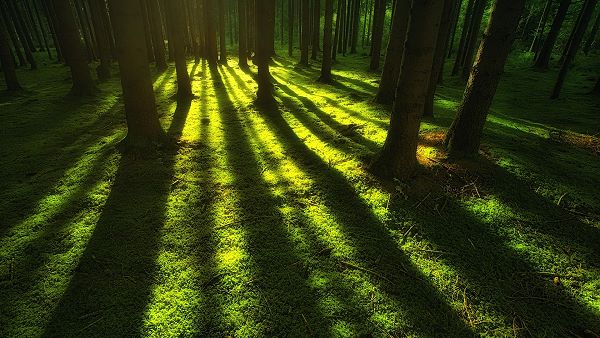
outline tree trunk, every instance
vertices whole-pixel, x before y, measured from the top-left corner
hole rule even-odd
[[[600,77],[599,77],[595,84],[594,88],[592,89],[591,94],[600,95]]]
[[[294,0],[288,0],[288,54],[291,58],[293,56],[293,52],[294,32]]]
[[[44,44],[44,48],[48,54],[48,58],[51,60],[52,56],[47,39],[46,31],[45,31],[43,22],[41,18],[40,12],[36,1],[34,0],[33,3],[33,11],[35,14],[35,16],[39,25],[41,36]]]
[[[214,2],[216,0],[204,0],[204,15],[206,40],[206,46],[207,58],[209,66],[216,66],[218,61],[217,41],[216,32],[215,16],[216,17]]]
[[[441,16],[445,0],[433,0],[429,1],[413,0],[410,16],[410,20],[401,71],[396,92],[396,98],[393,105],[388,133],[381,153],[376,161],[372,165],[372,170],[377,174],[384,177],[406,179],[412,175],[417,166],[416,152],[421,116],[428,87]]]
[[[0,2],[0,14],[5,23],[10,41],[11,41],[14,48],[15,53],[19,62],[19,67],[23,67],[27,65],[27,62],[21,51],[22,46],[10,17],[9,17],[8,13],[5,9],[2,2]]]
[[[553,0],[547,0],[546,4],[544,8],[543,12],[535,32],[533,40],[529,50],[531,52],[537,53],[539,49],[539,46],[542,40],[547,20],[552,6]]]
[[[320,15],[321,11],[320,6],[320,0],[314,0],[313,7],[313,34],[312,44],[311,59],[316,60],[319,51],[320,39],[320,29],[321,31],[320,22]]]
[[[578,24],[581,20],[585,12],[587,0],[583,0],[582,3],[577,19],[575,20],[568,39],[564,46],[559,62],[561,64],[563,63],[572,43],[578,27]]]
[[[543,70],[547,70],[549,67],[549,63],[553,49],[561,29],[563,23],[567,13],[572,0],[560,0],[560,3],[557,12],[555,16],[550,30],[538,54],[534,65],[536,69]]]
[[[113,26],[116,43],[127,125],[127,135],[122,143],[127,150],[139,151],[148,148],[159,141],[163,133],[159,122],[145,45],[143,20],[140,2],[136,1],[110,0],[111,20]]]
[[[476,0],[474,8],[473,15],[469,29],[467,41],[465,47],[464,58],[462,64],[462,78],[465,82],[468,79],[472,65],[473,61],[473,57],[479,36],[483,16],[487,2],[487,0]]]
[[[597,1],[598,0],[586,0],[583,5],[582,10],[582,15],[575,28],[572,41],[570,43],[563,62],[556,82],[550,97],[554,99],[558,98],[563,85],[571,63],[572,63],[586,31]]]
[[[166,58],[164,38],[162,20],[161,10],[159,5],[158,0],[148,0],[148,9],[150,20],[150,27],[152,40],[155,63],[158,70],[162,71],[166,70],[168,66]]]
[[[37,69],[37,64],[33,55],[34,50],[35,51],[32,40],[28,33],[25,25],[20,13],[18,13],[16,6],[13,1],[7,1],[8,13],[12,18],[13,23],[19,39],[23,48],[24,53],[27,61],[30,65],[32,69]]]
[[[331,82],[332,54],[332,36],[333,14],[333,0],[325,0],[325,19],[324,26],[323,49],[323,53],[321,73],[319,80],[321,82],[325,82],[326,83]]]
[[[184,7],[183,0],[169,0],[167,4],[167,14],[170,18],[169,21],[171,28],[173,41],[169,43],[173,45],[177,79],[177,98],[185,100],[190,98],[193,96],[189,74],[187,68],[187,63],[185,51],[185,22],[183,10]]]
[[[246,1],[248,0],[238,0],[239,31],[238,48],[239,67],[243,69],[247,69],[248,67],[247,59],[248,55],[247,44],[247,21],[246,23],[247,15],[246,11],[247,6]]]
[[[333,41],[332,48],[332,60],[336,60],[337,53],[338,49],[338,45],[340,37],[341,23],[341,18],[340,14],[342,9],[343,1],[344,0],[338,0],[337,3],[336,21]]]
[[[310,19],[309,4],[309,0],[302,0],[302,4],[301,11],[302,16],[301,39],[301,53],[300,64],[305,66],[309,65],[308,53],[309,45],[310,34],[309,23]]]
[[[73,9],[69,0],[53,0],[54,9],[57,17],[57,29],[63,49],[63,53],[67,64],[70,67],[73,85],[70,93],[77,96],[91,95],[96,92],[96,87],[89,70],[87,58],[84,45],[82,44],[75,18],[73,13]]]
[[[382,41],[384,28],[384,24],[386,8],[386,0],[375,0],[375,9],[373,22],[372,37],[371,60],[370,64],[369,69],[373,71],[379,69],[380,64]]]
[[[271,81],[271,77],[269,69],[269,61],[270,61],[272,45],[268,38],[265,38],[270,34],[269,30],[274,28],[272,27],[270,19],[265,17],[266,15],[275,13],[274,8],[268,8],[275,5],[271,0],[255,0],[255,7],[256,13],[261,13],[261,15],[255,15],[256,36],[258,37],[256,40],[256,63],[258,68],[257,81],[258,88],[256,102],[258,105],[265,106],[272,105],[275,101],[273,95],[273,87]]]
[[[474,65],[460,106],[456,117],[451,126],[446,137],[445,143],[451,157],[473,156],[478,154],[483,128],[507,58],[510,52],[516,30],[523,11],[525,0],[496,0],[490,16],[484,37],[479,47],[476,60]]]
[[[63,62],[64,58],[62,52],[62,48],[60,44],[59,39],[57,32],[56,25],[56,19],[52,3],[44,1],[42,3],[47,20],[53,40],[53,44],[55,48],[57,55],[57,62]]]
[[[401,67],[409,21],[410,10],[411,4],[411,0],[396,0],[390,36],[387,48],[386,57],[384,64],[378,91],[374,101],[382,104],[389,104],[393,103]]]
[[[444,9],[442,13],[442,17],[440,22],[440,26],[436,44],[431,75],[428,85],[428,89],[424,107],[423,116],[429,117],[433,116],[434,101],[435,91],[438,83],[438,79],[442,70],[443,64],[445,59],[447,42],[449,38],[452,10],[455,5],[456,0],[444,0]]]
[[[596,35],[598,30],[600,26],[600,12],[599,12],[596,17],[594,24],[590,33],[587,39],[583,48],[584,53],[587,55],[589,52],[595,40]]]
[[[451,31],[448,43],[449,43],[447,50],[448,51],[447,56],[448,59],[452,56],[454,45],[456,34],[458,27],[458,21],[463,0],[459,0],[455,2],[455,7],[454,5],[451,17]]]
[[[10,48],[9,41],[7,26],[6,26],[2,17],[0,17],[0,62],[2,66],[2,71],[4,74],[7,90],[12,91],[17,91],[22,89],[18,81],[16,73],[14,61],[14,57]]]
[[[218,2],[219,24],[219,42],[220,50],[219,61],[224,64],[228,63],[227,62],[227,57],[226,34],[225,10],[226,11],[225,5],[225,1],[219,0]]]
[[[473,10],[476,0],[468,0],[467,6],[463,22],[461,33],[461,37],[459,41],[459,44],[456,57],[452,71],[452,76],[457,75],[461,71],[462,67],[462,61],[464,60],[464,56],[468,37],[468,33],[473,13]]]
[[[353,16],[352,20],[353,24],[351,39],[351,48],[350,53],[354,54],[355,53],[357,52],[357,45],[359,32],[360,22],[360,0],[354,0],[354,7]]]
[[[104,0],[90,0],[90,5],[92,20],[96,37],[97,45],[100,61],[100,63],[96,69],[97,76],[101,80],[105,80],[111,77],[111,55],[109,38],[107,34],[108,28],[104,26],[104,24],[100,11],[107,11]]]

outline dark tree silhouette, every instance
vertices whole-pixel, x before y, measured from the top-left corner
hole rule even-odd
[[[187,99],[193,96],[191,87],[191,83],[187,67],[187,64],[185,52],[185,35],[184,30],[186,30],[183,9],[183,0],[169,0],[167,4],[167,9],[172,37],[172,41],[168,41],[174,50],[174,54],[177,79],[177,95],[178,99]]]
[[[369,70],[375,70],[379,69],[380,63],[383,34],[386,8],[387,4],[387,0],[375,0],[374,18],[373,20],[372,37],[371,60]]]
[[[321,74],[318,81],[325,82],[331,82],[332,78],[331,76],[332,60],[332,36],[333,14],[333,0],[325,0],[325,19],[324,26],[323,49],[323,56],[322,61]]]
[[[563,23],[572,0],[560,0],[560,3],[549,32],[538,54],[534,65],[536,69],[543,70],[547,70],[549,67],[549,63],[553,49],[560,32]]]
[[[301,39],[301,53],[300,64],[305,66],[309,66],[309,49],[310,31],[309,24],[310,26],[310,21],[309,0],[302,0],[301,12],[302,16]]]
[[[271,82],[271,77],[269,68],[269,64],[271,56],[272,43],[268,37],[270,36],[269,30],[274,27],[271,23],[274,18],[265,18],[270,14],[275,14],[274,6],[274,2],[267,0],[255,0],[255,9],[257,13],[263,13],[262,17],[256,16],[255,24],[257,37],[256,42],[256,63],[258,68],[257,81],[258,86],[256,102],[258,105],[265,106],[272,105],[275,101],[273,95],[273,86]]]
[[[2,66],[2,70],[6,82],[7,90],[12,91],[21,90],[22,88],[17,78],[14,61],[14,57],[10,48],[9,41],[8,32],[6,26],[2,17],[0,17],[0,62]]]

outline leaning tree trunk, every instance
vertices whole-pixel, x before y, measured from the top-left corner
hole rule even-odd
[[[323,49],[323,54],[321,72],[319,79],[320,82],[324,82],[326,83],[331,82],[332,54],[332,36],[333,14],[333,0],[325,0],[325,19],[324,26]]]
[[[384,177],[396,177],[402,179],[407,179],[412,175],[417,165],[416,152],[421,116],[429,81],[444,0],[433,0],[427,1],[413,0],[410,16],[410,25],[408,31],[401,71],[396,92],[396,97],[392,111],[388,133],[381,153],[376,161],[372,165],[372,170],[377,174]]]
[[[584,54],[588,54],[595,40],[597,33],[598,30],[600,26],[600,13],[598,13],[591,31],[584,45],[583,50]]]
[[[537,53],[539,50],[540,41],[542,40],[543,34],[550,11],[552,6],[553,0],[547,0],[546,4],[544,8],[543,12],[535,32],[533,40],[529,50],[531,52]]]
[[[247,15],[246,10],[247,6],[246,1],[248,0],[238,0],[239,32],[238,43],[238,49],[239,67],[243,69],[248,68],[247,57],[248,57],[247,38]]]
[[[561,29],[563,23],[572,0],[561,0],[550,30],[538,54],[535,62],[534,67],[540,70],[547,70],[549,67],[549,63],[553,49]]]
[[[456,117],[449,130],[445,141],[450,157],[474,156],[478,154],[483,128],[507,58],[510,52],[516,29],[523,11],[525,0],[496,0],[490,16],[484,37],[479,47],[476,60],[473,66],[463,98]]]
[[[300,64],[305,66],[309,66],[309,48],[310,30],[309,25],[310,19],[309,4],[309,0],[302,0],[302,4],[301,11],[302,17],[301,40],[301,53]]]
[[[258,37],[256,40],[256,63],[258,68],[257,81],[258,88],[256,102],[259,105],[269,105],[275,102],[273,95],[273,87],[271,81],[271,77],[269,69],[269,63],[271,55],[272,43],[267,37],[271,33],[268,31],[274,27],[271,23],[272,21],[264,16],[275,12],[274,8],[269,8],[269,6],[274,6],[273,0],[255,0],[255,7],[256,13],[262,13],[262,15],[255,15],[256,36]]]
[[[100,63],[96,69],[96,72],[100,80],[105,80],[111,77],[111,61],[112,57],[110,48],[110,44],[108,34],[108,27],[105,27],[102,17],[101,11],[106,11],[105,0],[90,0],[90,5],[92,21],[96,37],[98,52],[100,60]]]
[[[12,91],[16,91],[22,89],[17,78],[15,67],[14,58],[10,47],[9,42],[8,32],[6,26],[2,17],[0,15],[0,62],[2,66],[2,71],[4,74],[7,90]]]
[[[438,83],[438,79],[443,68],[446,52],[446,48],[450,33],[451,18],[452,10],[455,5],[456,0],[444,0],[444,7],[437,40],[435,50],[430,80],[428,85],[428,89],[424,107],[423,116],[429,117],[433,116],[434,101],[435,91]]]
[[[111,15],[111,20],[114,30],[114,35],[116,43],[127,125],[127,135],[122,144],[126,150],[137,151],[146,149],[159,141],[163,132],[159,123],[144,37],[144,25],[139,1],[109,0]]]
[[[57,18],[57,32],[60,37],[61,45],[66,62],[70,68],[73,84],[71,94],[78,96],[91,95],[96,92],[96,87],[89,70],[85,47],[82,42],[79,34],[79,30],[77,26],[70,0],[52,0]]]
[[[372,37],[371,60],[369,68],[371,70],[375,70],[379,69],[380,64],[381,52],[385,18],[386,6],[387,0],[375,0],[376,5],[375,8],[375,12],[373,22]]]
[[[23,50],[28,63],[30,64],[31,69],[37,69],[37,64],[33,55],[35,51],[31,38],[28,32],[23,19],[18,11],[14,2],[8,0],[7,5],[8,9],[8,13],[12,18],[13,23],[18,36],[22,44]]]
[[[563,85],[571,63],[572,63],[578,50],[592,15],[597,0],[586,0],[583,5],[581,17],[575,28],[572,41],[569,45],[559,72],[558,77],[550,97],[554,99],[558,98]]]
[[[389,42],[387,48],[386,56],[380,81],[378,91],[374,101],[383,104],[389,104],[393,103],[402,61],[408,26],[411,4],[411,0],[395,0],[394,14],[392,18],[392,24]]]
[[[191,83],[187,67],[185,51],[185,22],[183,10],[183,0],[168,0],[167,4],[168,8],[167,10],[170,20],[172,35],[173,41],[169,43],[173,45],[177,79],[177,95],[178,99],[188,99],[193,96],[191,87]]]

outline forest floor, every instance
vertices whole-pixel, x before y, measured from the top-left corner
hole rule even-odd
[[[339,56],[333,86],[316,83],[318,63],[307,69],[296,67],[293,59],[277,57],[272,66],[278,107],[262,111],[252,104],[256,87],[251,72],[240,71],[235,60],[212,70],[204,64],[189,64],[196,99],[179,105],[172,99],[175,89],[174,67],[156,76],[155,86],[162,124],[173,142],[145,159],[125,157],[114,148],[126,131],[118,78],[100,84],[101,92],[96,98],[77,99],[65,97],[70,87],[67,67],[49,63],[36,71],[19,70],[19,76],[27,91],[17,96],[0,95],[0,157],[0,336],[122,336],[126,335],[240,337],[277,336],[375,336],[380,337],[473,336],[598,337],[600,327],[600,98],[587,95],[600,62],[596,56],[578,59],[560,100],[547,100],[556,72],[532,72],[529,57],[516,55],[510,59],[485,129],[481,159],[456,163],[446,162],[440,143],[460,101],[464,84],[448,76],[436,99],[435,118],[424,120],[419,148],[420,170],[413,182],[378,182],[365,168],[385,140],[390,108],[372,103],[379,75],[365,71],[367,56]]]

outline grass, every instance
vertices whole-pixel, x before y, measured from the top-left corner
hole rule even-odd
[[[366,56],[340,56],[334,70],[335,84],[317,84],[318,67],[297,68],[293,59],[276,57],[272,69],[278,106],[264,111],[251,104],[256,90],[253,73],[239,70],[234,61],[212,70],[203,63],[189,65],[196,100],[179,105],[171,99],[176,89],[174,68],[155,76],[155,88],[163,127],[174,141],[146,160],[121,156],[114,147],[126,132],[118,78],[100,84],[101,94],[91,99],[66,98],[70,84],[66,67],[50,63],[35,71],[18,71],[27,91],[14,97],[4,93],[0,98],[2,132],[0,202],[0,336],[323,336],[498,336],[592,336],[600,332],[600,162],[597,151],[600,99],[584,94],[591,84],[590,71],[598,67],[597,57],[582,58],[570,74],[561,100],[547,100],[556,72],[534,73],[526,56],[513,55],[507,68],[485,130],[481,160],[459,163],[444,163],[440,142],[462,96],[462,84],[448,76],[436,99],[436,117],[423,122],[419,158],[422,165],[413,182],[378,182],[364,168],[385,140],[389,108],[371,103],[379,76],[366,71]]]

